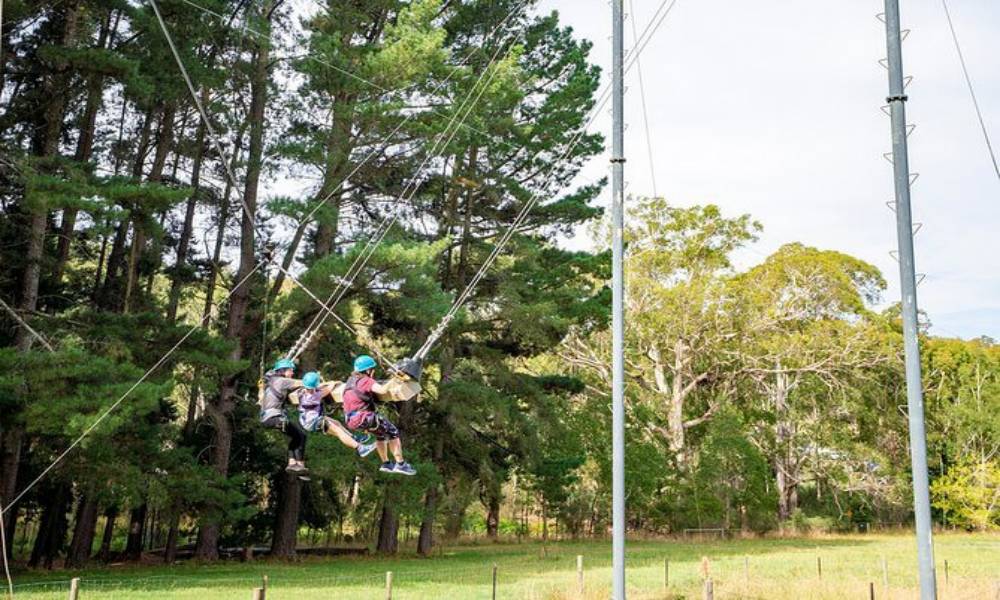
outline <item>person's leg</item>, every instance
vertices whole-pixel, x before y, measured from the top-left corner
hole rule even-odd
[[[387,441],[382,439],[376,439],[376,449],[382,463],[388,462]]]
[[[329,417],[324,417],[324,434],[336,437],[346,446],[355,450],[361,444],[350,434],[346,428],[337,421]]]
[[[273,416],[261,423],[264,427],[281,431],[285,436],[289,438],[289,446],[287,467],[292,467],[297,464],[292,451],[292,442],[291,437],[286,428],[286,418],[279,416]]]
[[[389,449],[392,453],[397,463],[401,463],[405,461],[404,460],[400,438],[399,437],[389,440],[388,445]]]
[[[380,438],[386,440],[386,445],[393,455],[395,463],[388,468],[381,469],[404,475],[414,475],[416,472],[411,465],[405,462],[403,455],[399,429],[390,421],[379,416],[376,433]]]
[[[296,463],[304,467],[304,454],[307,436],[306,432],[297,421],[287,421],[285,427],[285,432],[289,439],[289,455]]]

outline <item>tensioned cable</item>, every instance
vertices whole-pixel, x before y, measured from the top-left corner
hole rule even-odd
[[[654,197],[658,197],[655,173],[655,165],[649,123],[644,81],[641,64],[637,59],[636,63],[642,110],[651,180],[652,191]],[[639,40],[635,23],[634,5],[633,0],[629,0],[630,21],[633,37],[633,43],[637,44]]]
[[[664,0],[659,6],[651,20],[644,29],[642,34],[638,38],[643,40],[642,44],[630,51],[625,58],[628,63],[626,71],[630,70],[632,65],[636,63],[639,55],[662,24],[676,4],[676,0],[670,1],[668,6],[668,0]],[[454,316],[460,306],[469,295],[463,291],[464,298],[460,297],[462,301],[455,300],[459,305],[449,312],[435,330],[436,334],[432,332],[431,335],[415,356],[417,358],[422,358],[440,335],[447,324]],[[288,356],[291,358],[297,357],[308,345],[318,329],[317,327],[301,347],[298,341]],[[508,235],[503,239],[501,247],[509,240],[517,226],[524,220],[524,216],[530,211],[530,206],[528,206],[528,211],[523,211],[519,217],[516,225],[512,225]],[[481,280],[486,270],[481,269],[481,273],[477,273],[478,278],[466,288],[466,292],[471,293],[471,289]],[[317,316],[307,329],[303,333],[303,335],[312,328],[317,318],[321,321],[320,326],[325,322],[326,314],[318,314]],[[605,105],[609,97],[610,91],[610,86],[607,86],[604,93],[602,95],[601,106]],[[596,110],[589,121],[585,126],[584,131],[593,121],[597,114]],[[572,143],[570,150],[577,144],[583,135],[579,135]],[[492,254],[489,259],[490,266],[496,257]],[[337,303],[346,291],[346,287],[337,299]],[[376,246],[386,234],[384,232],[376,244]],[[332,294],[330,302],[337,291]],[[533,201],[538,199],[533,197]],[[535,202],[531,202],[532,207]],[[299,340],[303,340],[302,335]]]
[[[386,88],[349,70],[324,60],[312,54],[307,55],[291,57],[297,60],[308,59],[325,66],[355,80],[370,86],[379,91],[386,94],[402,91],[413,85],[395,89]],[[191,0],[178,0],[185,4],[220,19],[225,19],[224,15],[196,3]],[[245,25],[238,28],[249,34],[260,37],[267,37],[265,34]],[[487,133],[469,125],[462,126],[481,135],[488,135]],[[481,49],[477,47],[473,47],[466,59]],[[441,116],[448,116],[436,109],[431,109],[432,112]],[[513,15],[513,11],[507,18]],[[512,144],[506,145],[514,147]],[[524,2],[522,6],[528,3]]]
[[[974,107],[984,138],[987,148],[996,176],[1000,181],[1000,169],[977,97],[973,85],[950,12],[948,5],[946,0],[942,0],[942,4],[954,44],[956,49],[963,73]]]
[[[373,255],[376,248],[386,236],[401,213],[402,209],[417,191],[417,179],[414,175],[397,199],[397,207],[385,216],[376,232],[368,241],[349,268],[345,276],[338,279],[337,286],[323,305],[331,308],[336,306]],[[492,68],[504,47],[504,44],[498,44],[497,49],[473,86],[465,100],[460,105],[445,128],[437,137],[431,152],[417,169],[417,173],[423,170],[424,166],[439,155],[454,139],[458,131],[458,126],[448,132],[456,122],[460,126],[469,116],[496,74]],[[294,360],[308,347],[324,324],[329,313],[317,313],[286,356]],[[518,14],[529,0],[526,0],[494,27],[487,37],[491,37],[512,17]],[[472,96],[487,74],[491,77],[481,88],[473,101]],[[448,140],[442,140],[447,134]]]
[[[180,347],[187,339],[208,322],[213,320],[210,315],[206,315],[183,336],[152,366],[125,392],[113,403],[92,423],[61,453],[5,507],[0,512],[0,517],[22,498],[77,446],[112,412]],[[261,267],[261,263],[256,266],[242,279],[221,299],[215,305],[219,305],[227,300]]]
[[[396,209],[389,213],[376,235],[371,238],[356,259],[346,277],[339,280],[338,285],[327,301],[327,306],[335,307],[343,297],[367,264],[398,218],[404,206],[410,201],[417,191],[417,179],[413,177],[397,201]],[[428,163],[439,155],[452,142],[458,131],[457,127],[452,130],[447,140],[442,140],[440,135],[432,152],[418,168],[418,172]],[[321,313],[316,316],[321,317],[308,336],[294,354],[293,359],[306,349],[324,324],[329,313]],[[496,71],[492,69],[486,69],[483,74],[490,73],[490,78],[481,88],[475,99],[461,117],[462,122],[470,115],[472,110],[496,75]],[[456,114],[457,117],[469,99],[469,97]],[[447,127],[441,135],[449,133]],[[483,80],[481,76],[477,84]]]
[[[7,583],[9,598],[13,599],[14,595],[13,584],[8,561],[7,554],[6,536],[5,525],[3,515],[3,506],[0,502],[0,554],[2,554],[3,565]],[[0,5],[2,5],[2,0],[0,0]]]
[[[172,54],[190,93],[193,101],[200,115],[212,142],[220,156],[228,179],[234,189],[238,189],[239,185],[234,174],[228,158],[228,155],[223,148],[207,114],[184,64],[181,58],[158,7],[157,0],[148,0],[154,12],[161,30],[167,42]],[[251,223],[256,222],[256,215],[249,208],[244,197],[240,195],[240,202],[247,217]]]
[[[197,330],[214,320],[209,312],[183,336],[123,394],[103,412],[62,452],[5,507],[0,508],[0,518],[32,489],[75,448],[129,396],[140,385],[157,369]],[[219,306],[230,299],[235,292],[239,289],[260,269],[267,263],[261,260],[214,305]]]
[[[413,357],[419,359],[424,358],[442,334],[463,304],[467,301],[472,292],[492,265],[540,197],[540,193],[534,192],[483,264],[461,293],[425,342]],[[569,143],[566,150],[553,164],[547,183],[555,176],[555,165],[564,160],[580,141],[588,128],[593,122],[610,98],[610,86],[606,88],[587,122]],[[643,34],[649,31],[649,35],[626,56],[625,74],[638,62],[639,56],[676,4],[676,0],[672,0],[666,10],[652,26],[647,26]],[[660,7],[666,6],[666,0]],[[659,8],[657,14],[661,13]]]

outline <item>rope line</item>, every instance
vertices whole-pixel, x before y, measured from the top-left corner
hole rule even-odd
[[[992,165],[999,181],[1000,179],[1000,166],[994,151],[989,134],[966,63],[948,5],[946,0],[942,0],[942,4],[951,34],[954,43],[964,76],[984,138]]]
[[[302,56],[288,57],[297,60],[308,59],[320,64],[367,85],[385,94],[403,91],[412,87],[417,84],[409,85],[394,89],[382,86],[349,70],[326,61],[312,54],[307,54]],[[220,19],[225,19],[224,15],[189,0],[179,0],[196,9]],[[239,29],[248,34],[264,38],[267,35],[243,24]],[[481,135],[488,135],[488,133],[468,125],[462,126]],[[473,55],[483,49],[475,46],[466,57],[465,62]],[[440,116],[447,116],[446,114],[436,109],[430,110]],[[500,142],[511,148],[518,148],[506,142]],[[517,12],[512,11],[508,18]],[[459,66],[464,65],[461,60]],[[524,2],[522,6],[528,3]]]
[[[123,394],[112,404],[93,422],[60,454],[5,507],[0,512],[0,518],[8,511],[36,485],[75,448],[136,389],[156,370],[196,331],[212,320],[211,315],[206,315],[183,336]],[[259,263],[222,298],[215,304],[218,306],[227,300],[260,269],[263,263]]]
[[[647,106],[643,74],[641,64],[637,58],[636,62],[641,104],[646,141],[652,190],[654,197],[658,197],[655,172],[654,155],[652,145]],[[639,43],[634,12],[634,5],[633,0],[629,0],[630,20],[634,44]]]
[[[192,99],[200,115],[210,139],[221,158],[227,178],[235,190],[239,187],[231,164],[205,109],[176,47],[172,37],[162,16],[158,6],[157,0],[148,0],[155,14],[159,25],[189,91]],[[251,222],[256,222],[256,215],[250,209],[244,197],[240,195],[240,202],[247,217]]]
[[[338,284],[325,303],[332,310],[340,301],[374,254],[376,248],[382,242],[401,213],[404,206],[411,200],[417,189],[417,177],[413,176],[396,199],[396,208],[386,215],[376,231],[375,235],[371,237],[352,263],[344,277],[338,279]],[[454,113],[443,131],[436,137],[430,153],[418,167],[415,173],[420,173],[427,164],[441,154],[454,139],[460,126],[469,116],[496,74],[490,67],[494,65],[503,48],[503,44],[499,44],[490,61],[471,88],[469,93]],[[329,313],[318,312],[286,356],[294,360],[308,347],[325,323]],[[519,13],[529,0],[526,0],[493,28],[488,37],[492,37],[510,18]],[[454,70],[435,90],[435,92],[445,85],[455,72]],[[490,78],[485,85],[479,86],[488,73]],[[480,90],[473,101],[472,97],[478,85]],[[443,141],[447,134],[449,139]]]
[[[448,325],[485,275],[516,231],[524,221],[530,211],[540,198],[540,192],[534,192],[483,264],[463,291],[456,299],[447,313],[443,316],[441,321],[414,356],[415,359],[423,359],[441,336]],[[632,49],[626,57],[625,74],[629,71],[633,65],[637,64],[639,56],[674,7],[677,0],[672,0],[666,10],[658,19],[656,15],[643,32],[642,42]],[[590,116],[585,125],[568,144],[566,150],[553,164],[543,190],[555,176],[555,166],[564,160],[580,141],[588,128],[594,121],[610,98],[610,86],[606,86]],[[657,15],[666,4],[665,0],[657,10]]]
[[[14,596],[14,588],[9,566],[7,554],[6,533],[3,512],[3,506],[0,502],[0,555],[2,555],[3,565],[7,583],[7,592],[10,599],[13,600]],[[2,0],[0,0],[0,5],[2,5]]]
[[[46,476],[128,397],[186,341],[196,331],[214,320],[209,310],[202,318],[125,392],[92,423],[86,429],[10,502],[4,507],[0,508],[0,519],[5,514]],[[213,304],[217,307],[230,299],[235,292],[239,289],[259,270],[268,263],[260,261],[234,286],[219,300]],[[306,219],[300,220],[300,224],[311,217],[307,216]],[[522,6],[529,1],[525,0]],[[156,0],[150,0],[153,4]]]

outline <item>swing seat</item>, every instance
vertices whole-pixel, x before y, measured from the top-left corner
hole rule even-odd
[[[405,402],[413,399],[418,396],[422,388],[418,382],[411,380],[394,377],[383,383],[387,388],[387,393],[377,395],[378,400],[382,402]],[[332,392],[331,395],[335,402],[339,404],[343,404],[343,395],[346,387],[344,383],[337,383]]]

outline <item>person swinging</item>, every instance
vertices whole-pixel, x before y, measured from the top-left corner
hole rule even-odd
[[[374,380],[377,363],[373,358],[367,355],[361,355],[354,360],[352,373],[345,383],[343,394],[343,407],[347,427],[353,431],[360,431],[373,434],[376,439],[375,445],[382,462],[379,470],[383,472],[411,476],[417,471],[404,460],[399,430],[392,422],[376,411],[376,395],[383,395],[391,393],[387,386]],[[394,461],[388,460],[391,451]]]
[[[294,379],[296,366],[293,360],[285,358],[277,361],[272,370],[265,373],[259,398],[261,410],[260,421],[265,427],[279,430],[289,439],[288,450],[288,463],[285,470],[307,480],[308,469],[305,464],[306,429],[302,424],[302,419],[291,421],[286,413],[286,405],[290,402],[299,401],[299,391],[309,390],[304,381]],[[347,446],[355,449],[359,456],[368,456],[375,445],[360,443],[341,427],[329,429],[331,435],[335,435]],[[319,377],[316,373],[315,380],[310,377],[310,384],[315,383],[311,393],[307,393],[311,398],[319,387]],[[319,394],[320,400],[325,394]]]
[[[297,392],[299,415],[299,423],[306,432],[317,432],[336,437],[346,446],[354,449],[359,456],[363,458],[369,455],[377,446],[373,443],[361,443],[342,424],[326,414],[326,402],[333,400],[332,394],[337,382],[321,383],[321,375],[317,372],[309,372],[304,375],[302,380],[303,388]]]

